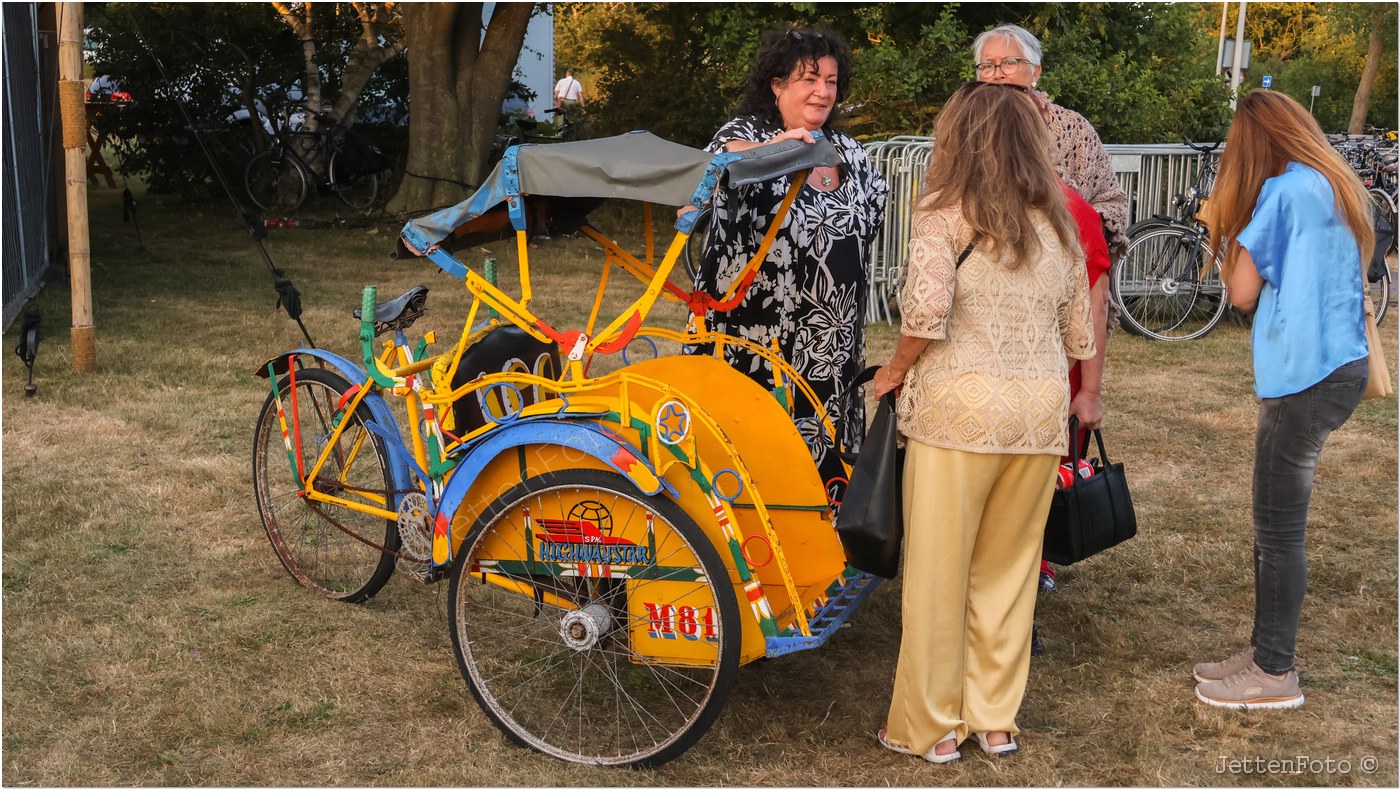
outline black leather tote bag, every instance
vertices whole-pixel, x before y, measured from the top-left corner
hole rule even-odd
[[[888,393],[879,400],[875,415],[856,458],[836,522],[836,528],[850,566],[890,580],[897,575],[903,531],[902,484],[903,450],[897,447],[898,432],[893,393]]]
[[[1085,479],[1074,473],[1072,486],[1054,492],[1047,522],[1043,547],[1043,559],[1054,563],[1068,566],[1132,538],[1137,532],[1136,518],[1122,463],[1112,464],[1107,456],[1101,430],[1093,430],[1097,444],[1100,463],[1093,477]],[[1073,464],[1077,468],[1081,453],[1077,419],[1070,419],[1070,426]]]

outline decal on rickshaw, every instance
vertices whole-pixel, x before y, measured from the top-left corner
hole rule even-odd
[[[673,446],[679,443],[690,433],[691,423],[691,416],[688,408],[679,401],[673,399],[662,404],[656,413],[656,427],[658,439],[663,443],[669,446]]]
[[[714,609],[711,605],[698,608],[688,605],[675,605],[643,601],[649,620],[647,635],[651,638],[674,639],[678,637],[693,641],[703,640],[711,642],[719,642],[718,620]]]

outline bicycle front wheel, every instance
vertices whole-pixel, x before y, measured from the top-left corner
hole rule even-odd
[[[1205,336],[1218,325],[1228,306],[1226,288],[1221,278],[1219,263],[1214,258],[1203,235],[1195,229],[1173,226],[1150,229],[1131,240],[1123,258],[1114,268],[1110,282],[1111,296],[1122,307],[1121,322],[1132,333],[1163,341],[1189,340]]]
[[[332,154],[329,164],[329,173],[332,189],[347,206],[358,211],[367,211],[372,208],[378,195],[379,183],[379,175],[375,172],[360,172],[343,150],[337,150]]]
[[[259,153],[249,160],[244,172],[245,190],[252,203],[264,211],[279,214],[292,213],[299,209],[305,200],[308,189],[308,181],[306,173],[294,159],[279,150],[269,150]]]
[[[573,763],[656,766],[684,752],[710,727],[729,694],[737,672],[741,631],[737,600],[721,557],[697,524],[673,500],[642,496],[621,474],[593,469],[568,469],[526,479],[490,505],[469,532],[456,562],[449,592],[453,644],[460,670],[475,698],[494,724],[516,743]]]
[[[400,543],[397,522],[333,503],[307,501],[300,479],[310,473],[324,454],[325,460],[312,486],[316,490],[365,505],[393,509],[395,504],[388,458],[380,438],[367,429],[368,411],[363,405],[351,414],[338,414],[338,405],[352,384],[342,377],[322,369],[300,369],[278,382],[279,399],[270,393],[256,424],[253,469],[254,490],[265,531],[282,565],[298,582],[330,598],[350,602],[363,602],[379,591],[391,577]],[[349,419],[344,431],[331,443],[336,422]]]

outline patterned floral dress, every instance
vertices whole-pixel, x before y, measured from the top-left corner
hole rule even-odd
[[[863,398],[842,396],[865,365],[864,330],[872,242],[884,219],[888,186],[855,139],[839,132],[826,132],[844,159],[838,188],[825,193],[806,184],[796,198],[744,300],[730,312],[706,315],[710,328],[771,348],[775,339],[782,354],[807,381],[836,421],[839,438],[848,450],[858,449],[865,427]],[[700,286],[720,297],[757,250],[790,184],[788,177],[748,187],[725,190],[715,195],[710,235],[702,259]],[[794,398],[794,419],[826,481],[842,475],[841,465],[805,398]],[[719,130],[706,150],[717,153],[731,140],[766,142],[784,131],[783,126],[740,115]],[[725,361],[769,389],[774,385],[771,365],[750,352],[728,346]],[[697,348],[697,353],[713,352],[713,348]]]

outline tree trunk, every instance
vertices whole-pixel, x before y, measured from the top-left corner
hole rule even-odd
[[[387,208],[392,212],[412,212],[459,202],[482,180],[500,111],[533,8],[532,3],[497,3],[483,39],[481,3],[416,3],[399,6],[409,60],[410,115],[408,162],[403,184]]]
[[[1349,133],[1360,133],[1364,130],[1366,118],[1369,112],[1374,84],[1379,71],[1383,50],[1382,27],[1385,7],[1382,3],[1372,7],[1369,43],[1365,64],[1354,99],[1352,112],[1348,128]]]

